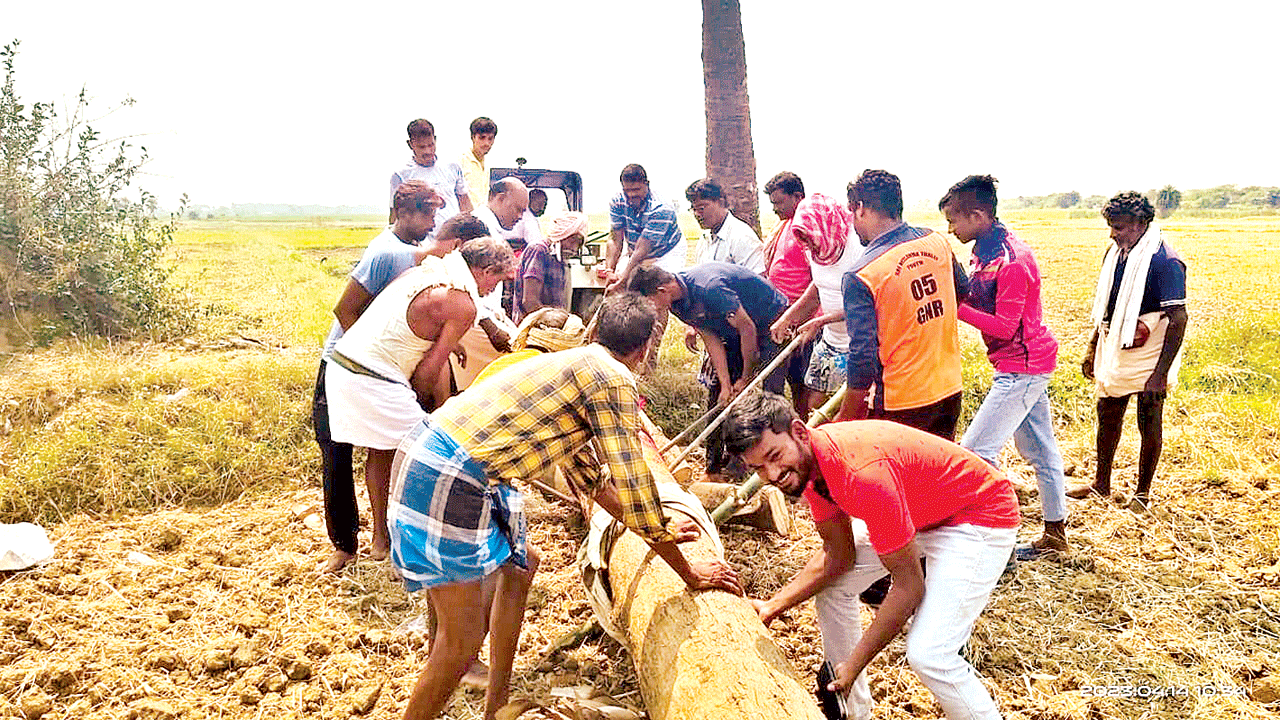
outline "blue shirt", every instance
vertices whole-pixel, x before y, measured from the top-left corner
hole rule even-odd
[[[762,349],[770,346],[771,342],[768,328],[788,306],[788,300],[763,277],[739,265],[720,262],[708,262],[674,274],[686,296],[672,303],[670,312],[687,325],[714,334],[728,345],[739,344],[738,331],[728,323],[728,316],[742,308],[757,327],[758,344]]]
[[[638,241],[642,238],[648,239],[652,247],[651,258],[663,257],[683,239],[674,207],[650,194],[646,198],[641,208],[637,210],[628,203],[624,195],[620,193],[611,200],[609,211],[611,230],[624,230],[628,250],[633,252]]]
[[[389,227],[376,237],[365,250],[360,260],[350,273],[349,278],[359,284],[371,297],[375,297],[401,273],[416,264],[416,256],[417,246],[404,243]],[[335,343],[343,336],[343,330],[340,324],[335,320],[325,341],[322,358],[328,359]]]
[[[1139,314],[1156,312],[1175,306],[1186,305],[1185,264],[1181,259],[1167,244],[1162,241],[1158,250],[1151,258],[1140,307]],[[1115,306],[1127,263],[1128,255],[1117,261],[1110,294],[1104,316],[1104,321],[1110,321]]]

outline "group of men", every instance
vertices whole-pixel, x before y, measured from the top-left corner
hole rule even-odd
[[[687,344],[702,343],[709,407],[724,407],[785,346],[792,355],[737,404],[708,446],[708,475],[719,475],[737,457],[771,483],[808,501],[824,546],[779,593],[755,604],[766,625],[797,603],[816,596],[825,654],[837,667],[831,689],[848,692],[856,718],[871,713],[863,669],[912,617],[907,659],[951,718],[1000,716],[975,671],[959,653],[1013,550],[1019,515],[1017,497],[996,463],[1009,437],[1037,471],[1045,529],[1024,555],[1067,550],[1063,464],[1053,435],[1048,386],[1058,346],[1042,320],[1039,271],[1031,251],[997,219],[995,179],[973,175],[954,185],[938,205],[956,239],[975,246],[967,274],[942,234],[903,223],[900,180],[888,172],[869,169],[848,185],[846,203],[806,190],[798,175],[780,172],[765,187],[781,223],[766,244],[731,211],[724,189],[711,178],[694,182],[685,193],[704,232],[690,268],[675,208],[652,194],[643,166],[627,165],[610,209],[611,236],[601,276],[609,287],[589,338],[581,320],[564,312],[564,266],[588,233],[585,215],[566,212],[553,219],[547,237],[512,234],[528,211],[530,192],[510,177],[477,194],[497,125],[481,117],[471,125],[473,148],[464,164],[436,164],[434,127],[418,119],[408,129],[414,164],[392,176],[392,225],[364,252],[339,302],[317,381],[313,420],[324,460],[325,513],[335,552],[320,568],[334,573],[355,558],[358,520],[351,470],[352,447],[367,447],[366,477],[373,517],[373,558],[389,556],[409,589],[427,589],[438,624],[428,661],[410,697],[406,718],[436,718],[490,636],[486,719],[504,704],[527,596],[540,556],[528,540],[518,482],[530,482],[558,465],[586,508],[594,502],[644,539],[690,588],[742,592],[734,570],[722,561],[690,562],[677,545],[698,535],[691,521],[665,514],[639,444],[640,402],[635,376],[652,363],[669,312],[688,326]],[[1159,415],[1186,324],[1184,266],[1159,235],[1149,204],[1135,193],[1120,193],[1103,210],[1115,241],[1100,272],[1087,374],[1098,378],[1098,480],[1072,494],[1110,493],[1110,465],[1129,394],[1138,394],[1143,446],[1135,508],[1145,507],[1159,450]],[[959,446],[953,443],[962,395],[957,321],[979,328],[997,374]],[[858,595],[886,575],[893,580],[865,635],[859,617]],[[839,422],[811,429],[801,419],[845,384]]]

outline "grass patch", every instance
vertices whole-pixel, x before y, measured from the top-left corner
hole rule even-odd
[[[346,276],[365,247],[382,229],[378,227],[335,228],[292,225],[228,224],[220,226],[211,224],[184,229],[176,236],[174,252],[179,265],[172,278],[186,287],[201,310],[199,337],[216,338],[238,335],[254,338],[274,347],[318,343],[327,333],[333,320],[332,309],[346,284]]]
[[[62,348],[29,358],[0,378],[6,411],[5,435],[0,442],[0,522],[31,520],[54,522],[81,511],[106,516],[122,511],[175,505],[222,503],[252,488],[279,488],[283,482],[293,486],[316,475],[317,459],[310,442],[309,408],[316,360],[311,354],[241,351],[180,354],[154,349],[104,347]]]

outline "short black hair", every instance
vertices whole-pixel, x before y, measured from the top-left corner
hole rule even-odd
[[[700,199],[716,201],[723,201],[725,197],[722,187],[714,180],[710,178],[703,178],[692,183],[687,189],[685,194],[686,198],[691,204]]]
[[[620,182],[637,182],[648,183],[647,173],[640,164],[632,163],[625,166],[620,174]]]
[[[421,137],[435,137],[435,132],[433,124],[428,120],[419,118],[412,121],[408,124],[407,129],[408,136],[410,140]]]
[[[469,213],[459,213],[443,223],[436,233],[436,238],[457,238],[461,243],[490,234],[488,228],[481,219]]]
[[[661,287],[675,280],[675,275],[653,264],[641,264],[636,270],[632,278],[628,289],[649,298],[655,295]]]
[[[767,182],[764,188],[766,194],[770,195],[776,190],[780,190],[789,195],[799,195],[803,197],[805,194],[804,186],[800,177],[794,173],[789,171],[784,171],[779,173]]]
[[[470,124],[469,128],[471,137],[481,134],[491,134],[496,135],[498,130],[495,122],[489,118],[484,116],[475,118]]]
[[[1155,209],[1145,196],[1135,191],[1128,191],[1119,193],[1106,202],[1100,212],[1108,222],[1128,217],[1147,225],[1155,219]]]
[[[634,292],[625,292],[604,298],[596,331],[596,341],[609,350],[619,355],[627,355],[644,346],[652,333],[657,313],[652,301]]]
[[[865,207],[889,219],[902,219],[903,201],[900,181],[897,176],[884,170],[867,169],[854,181],[847,185],[847,198],[851,209],[861,202]]]
[[[938,203],[939,210],[944,210],[949,206],[956,210],[963,212],[969,212],[975,210],[985,210],[994,218],[996,214],[997,202],[997,181],[992,175],[970,175],[953,185]]]
[[[728,451],[736,455],[741,455],[757,444],[767,429],[779,434],[787,432],[793,421],[798,418],[792,403],[784,397],[774,393],[757,390],[752,390],[747,393],[727,415],[722,428],[722,438]]]

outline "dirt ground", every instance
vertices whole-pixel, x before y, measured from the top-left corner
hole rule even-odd
[[[399,718],[425,654],[420,600],[405,593],[386,564],[362,559],[340,577],[318,577],[313,568],[328,552],[317,487],[286,494],[249,496],[213,509],[178,509],[108,520],[77,516],[49,530],[57,549],[55,560],[40,569],[0,576],[0,717],[62,718]],[[1157,487],[1157,508],[1140,516],[1104,500],[1073,503],[1070,533],[1077,552],[1060,561],[1025,563],[997,589],[967,651],[1008,718],[1265,718],[1280,713],[1280,613],[1277,478],[1259,474],[1206,486],[1172,468]],[[573,559],[586,530],[571,508],[536,496],[529,501],[531,538],[545,558],[529,604],[512,695],[543,706],[521,718],[592,717],[563,695],[607,696],[609,704],[640,711],[643,705],[628,652],[606,637],[596,637],[573,649],[546,656],[547,646],[591,618]],[[818,542],[805,509],[795,504],[796,528],[789,539],[727,528],[725,543],[750,595],[767,596],[801,566]],[[938,707],[907,666],[899,638],[869,670],[878,718],[939,717]],[[809,685],[821,654],[811,602],[774,624],[773,635]],[[480,718],[483,697],[474,691],[456,693],[448,718]],[[1037,501],[1024,488],[1025,540],[1035,536]]]

